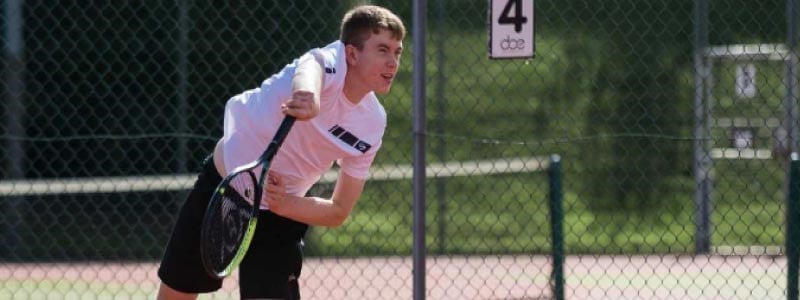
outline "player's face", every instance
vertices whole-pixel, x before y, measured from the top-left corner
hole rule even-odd
[[[398,69],[399,62],[402,51],[402,41],[393,38],[391,32],[387,30],[380,30],[379,34],[373,34],[365,41],[362,49],[356,49],[353,47],[349,61],[350,63],[348,73],[352,72],[354,76],[366,91],[373,91],[377,93],[385,93],[389,91]]]

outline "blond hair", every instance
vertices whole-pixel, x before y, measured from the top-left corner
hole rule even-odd
[[[341,25],[340,40],[346,45],[353,45],[360,49],[362,48],[364,43],[370,36],[370,34],[376,34],[383,30],[388,30],[394,39],[401,40],[405,37],[406,30],[402,21],[399,17],[389,10],[380,6],[368,5],[362,5],[354,8],[347,12],[343,18]]]

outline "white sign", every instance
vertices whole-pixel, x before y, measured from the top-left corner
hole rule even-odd
[[[753,148],[754,140],[754,131],[750,128],[732,128],[732,146],[737,149]]]
[[[534,33],[534,0],[490,0],[489,13],[490,20],[489,53],[490,58],[526,58],[533,57],[535,52]]]
[[[736,66],[736,95],[741,98],[751,98],[755,96],[757,91],[755,78],[756,74],[756,68],[754,64],[750,63],[746,64],[740,64]]]

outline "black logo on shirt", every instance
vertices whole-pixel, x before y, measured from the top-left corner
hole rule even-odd
[[[328,131],[342,141],[349,145],[350,145],[360,152],[365,153],[371,148],[371,145],[366,142],[361,140],[357,137],[343,128],[338,125],[335,125],[328,130]]]
[[[330,74],[334,74],[336,73],[336,69],[332,67],[326,67],[324,68],[325,72],[325,73]]]

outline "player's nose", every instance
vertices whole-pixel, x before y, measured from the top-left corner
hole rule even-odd
[[[396,69],[399,63],[399,57],[393,56],[391,56],[387,61],[387,66],[393,70]]]

